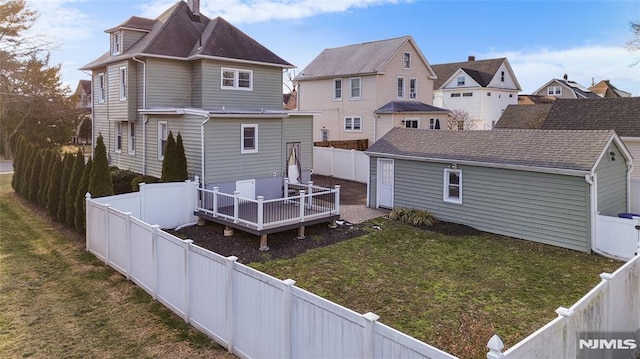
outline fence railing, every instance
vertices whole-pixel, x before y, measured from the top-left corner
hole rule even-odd
[[[237,257],[224,257],[195,245],[189,240],[182,240],[163,231],[156,225],[150,225],[126,213],[88,198],[86,202],[87,236],[86,249],[138,285],[153,297],[189,323],[241,358],[416,358],[451,359],[455,357],[378,322],[378,316],[372,313],[360,314],[297,287],[292,279],[280,280],[236,262]],[[292,200],[304,201],[306,196],[293,196]]]
[[[214,217],[219,217],[234,223],[240,224],[253,229],[260,230],[308,221],[332,215],[339,215],[340,186],[336,185],[333,189],[314,186],[312,181],[305,185],[299,184],[292,184],[285,180],[284,191],[284,197],[280,198],[265,200],[263,196],[259,196],[255,199],[241,197],[239,190],[231,194],[220,192],[218,186],[211,189],[198,188],[201,201],[196,210]]]
[[[621,260],[627,261],[634,257],[639,252],[640,240],[640,217],[624,218],[605,216],[598,214],[596,216],[596,239],[594,245],[594,250],[605,256]]]
[[[315,174],[334,177],[363,183],[367,183],[369,175],[369,157],[362,151],[340,149],[331,147],[324,147],[314,146],[313,151],[313,169]]]

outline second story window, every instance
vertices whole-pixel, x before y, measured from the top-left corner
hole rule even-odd
[[[119,70],[119,95],[120,100],[126,100],[127,96],[127,68],[122,66]]]
[[[333,82],[333,99],[336,100],[341,100],[342,98],[342,79],[334,79]]]
[[[559,86],[549,86],[547,89],[547,94],[550,95],[561,95],[562,93],[562,88]]]
[[[406,119],[404,121],[403,119],[405,126],[403,127],[408,128],[419,128],[419,119]]]
[[[120,32],[116,32],[112,34],[113,45],[112,50],[112,55],[118,55],[122,53],[122,33]]]
[[[221,68],[221,88],[224,89],[247,90],[252,90],[253,83],[252,82],[252,70],[246,70],[226,68]]]
[[[128,153],[132,155],[136,154],[135,153],[135,122],[129,122],[128,141]]]
[[[350,78],[350,99],[353,100],[360,100],[361,98],[361,78],[357,77],[359,78]]]
[[[350,132],[361,132],[362,128],[361,117],[345,117],[345,123],[344,130]]]
[[[403,57],[403,68],[406,69],[410,69],[411,67],[411,53],[407,52],[404,52]]]
[[[397,80],[397,95],[398,99],[404,99],[405,95],[405,78],[403,77],[398,77]]]
[[[440,124],[440,123],[439,119],[437,119],[431,118],[430,120],[429,129],[433,129],[431,130],[437,129],[441,129]]]
[[[410,79],[409,88],[409,98],[412,99],[416,99],[417,97],[417,80],[416,78],[412,78]]]
[[[457,86],[464,86],[465,84],[465,77],[463,76],[459,76],[461,77],[457,77]]]
[[[97,77],[97,84],[98,88],[97,89],[98,95],[98,99],[99,103],[104,103],[106,98],[106,90],[105,86],[106,86],[104,73],[100,73]]]

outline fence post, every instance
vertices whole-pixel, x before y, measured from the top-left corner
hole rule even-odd
[[[183,240],[184,256],[184,267],[185,283],[184,288],[185,294],[185,298],[184,319],[186,323],[189,323],[190,311],[190,292],[191,288],[190,283],[190,275],[189,266],[190,268],[189,259],[190,246],[194,241],[190,239]]]
[[[152,290],[153,294],[152,296],[154,300],[157,300],[158,267],[157,234],[160,229],[160,225],[152,225],[152,263],[153,277]]]
[[[239,209],[239,197],[240,191],[237,191],[237,190],[233,192],[234,198],[234,223],[238,223]]]
[[[562,321],[563,327],[563,358],[569,358],[569,338],[576,337],[575,331],[569,332],[571,327],[567,325],[568,318],[569,318],[575,313],[573,310],[563,307],[559,307],[554,311],[564,320]]]
[[[232,354],[234,353],[233,335],[234,327],[233,325],[235,320],[233,310],[234,294],[233,277],[234,265],[238,258],[234,256],[225,257],[227,261],[226,264],[227,273],[226,284],[226,323],[228,351]]]
[[[258,230],[262,230],[264,221],[264,210],[263,206],[264,196],[257,196],[257,228]]]
[[[364,320],[363,339],[363,359],[374,358],[375,350],[375,346],[374,335],[373,330],[374,324],[380,317],[374,313],[370,312],[363,315]]]
[[[328,175],[333,176],[334,174],[334,164],[335,160],[334,147],[330,147],[330,159],[331,157],[330,164],[330,174]]]
[[[105,219],[105,248],[104,261],[106,265],[109,265],[109,247],[110,243],[109,218],[109,209],[110,205],[108,204],[103,204]]]
[[[145,222],[146,222],[146,208],[145,203],[147,202],[146,199],[146,183],[139,183],[140,203],[140,217],[139,219]]]
[[[609,273],[601,273],[600,276],[601,279],[606,282],[603,289],[604,292],[602,297],[605,301],[604,306],[606,309],[606,313],[603,314],[607,317],[600,320],[605,323],[605,331],[610,332],[622,329],[620,328],[613,328],[614,323],[612,319],[613,319],[613,311],[619,308],[614,309],[612,305],[612,301],[611,284],[610,280],[614,279],[614,275]]]
[[[90,226],[88,225],[90,221],[90,215],[89,204],[91,199],[91,195],[88,191],[85,195],[85,231],[86,241],[85,249],[87,252],[90,251],[90,241],[92,236],[90,234]]]
[[[336,185],[334,186],[335,190],[335,200],[334,198],[335,206],[335,213],[333,214],[340,214],[340,185]]]
[[[504,345],[502,341],[499,337],[498,335],[493,335],[487,344],[489,351],[486,355],[487,359],[496,359],[503,358],[504,354],[502,352],[503,347],[504,349]]]
[[[219,187],[214,187],[213,190],[213,209],[212,207],[214,217],[217,217],[218,207],[218,195]]]
[[[304,190],[300,190],[299,193],[300,200],[299,221],[302,222],[304,221],[305,209],[305,192]]]
[[[283,295],[283,354],[282,359],[290,359],[292,356],[292,340],[291,309],[291,287],[295,284],[295,280],[291,279],[287,279],[283,281],[284,284]]]
[[[351,169],[352,171],[351,176],[351,180],[356,180],[356,161],[355,159],[356,151],[355,149],[351,149]]]
[[[125,239],[127,251],[126,276],[127,280],[130,280],[131,262],[131,219],[134,215],[130,212],[124,213],[127,217],[126,227],[125,232]]]

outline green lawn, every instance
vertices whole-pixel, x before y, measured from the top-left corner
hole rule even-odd
[[[250,264],[251,266],[281,279],[293,278],[296,285],[360,313],[373,312],[381,316],[379,321],[425,342],[463,358],[486,358],[486,343],[493,334],[498,334],[508,348],[556,317],[555,309],[572,305],[600,281],[599,274],[616,270],[622,263],[599,256],[490,234],[476,236],[454,237],[433,233],[379,217],[368,224],[381,226],[381,230],[371,229],[368,235],[311,251],[292,259]]]
[[[11,174],[0,176],[0,358],[32,357],[37,358],[233,358],[225,350],[191,327],[125,278],[84,251],[82,238],[51,223],[42,212],[27,205],[10,189]]]

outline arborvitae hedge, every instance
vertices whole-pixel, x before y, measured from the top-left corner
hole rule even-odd
[[[78,190],[82,177],[85,165],[84,158],[84,154],[80,150],[76,155],[68,182],[65,205],[66,207],[66,224],[71,227],[75,227],[75,201]]]
[[[167,138],[167,142],[164,154],[162,165],[161,178],[161,182],[175,182],[178,175],[176,171],[178,163],[177,165],[178,160],[177,155],[177,148],[175,140],[173,135],[171,131],[170,131]]]
[[[92,158],[90,157],[87,162],[84,168],[79,186],[76,194],[74,207],[75,211],[75,217],[74,222],[76,230],[81,233],[85,232],[85,197],[88,190],[90,175],[92,168]]]
[[[53,165],[54,152],[51,150],[45,150],[42,165],[42,169],[40,173],[39,179],[38,198],[38,204],[41,206],[46,208],[47,200],[47,187],[49,175],[51,169]]]
[[[62,179],[60,183],[60,191],[58,209],[56,216],[57,221],[61,223],[66,223],[66,203],[68,184],[70,177],[73,165],[75,161],[75,155],[67,152],[64,157],[63,166]]]
[[[21,177],[18,191],[23,198],[28,198],[29,190],[29,185],[31,177],[32,164],[35,158],[36,150],[36,146],[30,143],[26,146],[26,150],[23,157],[21,165],[22,169],[20,175]]]
[[[176,140],[176,144],[177,160],[176,169],[177,181],[183,181],[188,179],[188,175],[187,162],[185,151],[181,134],[179,132]]]
[[[22,136],[20,136],[17,143],[15,155],[13,163],[14,171],[11,184],[15,192],[18,193],[21,176],[21,171],[23,167],[22,164],[22,160],[27,144],[25,138]]]
[[[40,174],[42,171],[43,155],[43,151],[36,146],[35,156],[33,162],[32,161],[31,173],[29,181],[28,199],[33,203],[36,204],[38,203],[38,192],[39,188]]]
[[[97,139],[95,148],[92,168],[89,181],[89,186],[88,188],[92,198],[95,198],[113,195],[113,185],[109,170],[108,160],[107,158],[106,149],[102,135],[100,134]]]
[[[60,184],[62,180],[63,165],[63,161],[58,156],[54,156],[54,162],[49,179],[47,198],[47,209],[50,216],[56,218],[58,209],[60,193]]]

